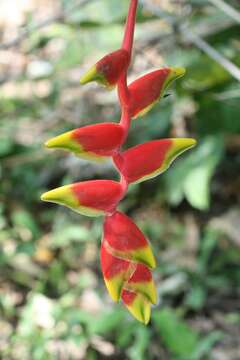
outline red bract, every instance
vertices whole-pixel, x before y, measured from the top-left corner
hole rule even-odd
[[[60,135],[46,142],[46,146],[50,148],[60,148],[71,151],[76,155],[82,158],[87,159],[99,161],[103,161],[106,157],[113,156],[117,151],[121,145],[124,139],[124,131],[123,127],[117,124],[113,123],[103,123],[101,124],[91,125],[76,129]]]
[[[175,80],[180,77],[184,75],[186,69],[180,68],[164,68],[157,70],[153,71],[137,79],[129,85],[130,99],[130,113],[132,118],[145,115],[154,105],[161,97],[168,86]]]
[[[155,260],[148,242],[147,241],[142,233],[139,229],[130,218],[120,212],[116,211],[112,216],[107,217],[104,223],[104,241],[108,243],[108,247],[111,248],[112,253],[121,257],[145,264],[151,268],[155,268]]]
[[[107,55],[99,61],[84,75],[80,82],[84,84],[92,81],[96,81],[110,88],[117,84],[119,100],[122,112],[120,124],[108,123],[87,126],[67,132],[48,141],[45,146],[68,150],[80,157],[92,160],[102,160],[111,156],[121,176],[120,182],[109,180],[98,180],[86,181],[64,186],[50,191],[42,195],[42,200],[64,205],[84,215],[93,216],[105,215],[102,243],[101,248],[101,263],[104,280],[110,295],[114,301],[121,301],[135,318],[146,325],[149,321],[151,312],[151,305],[157,303],[157,293],[151,271],[155,266],[155,260],[149,243],[141,231],[129,217],[117,211],[117,206],[126,193],[130,183],[137,183],[154,177],[166,170],[174,159],[183,152],[196,144],[194,139],[168,139],[156,140],[141,144],[122,152],[121,147],[127,137],[132,118],[143,115],[150,110],[153,106],[162,96],[165,90],[173,80],[183,75],[185,71],[183,68],[172,68],[168,67],[153,71],[141,77],[128,86],[127,81],[127,71],[131,57],[134,33],[136,12],[138,0],[131,0],[121,49]]]
[[[107,55],[100,60],[91,68],[87,72],[81,79],[80,82],[81,84],[85,84],[89,82],[95,81],[109,88],[111,88],[115,86],[121,75],[127,68],[129,64],[129,54],[125,49],[120,49]]]
[[[111,214],[115,210],[116,206],[121,199],[123,194],[123,191],[120,183],[110,180],[91,180],[93,181],[88,181],[76,183],[69,185],[63,186],[50,191],[42,195],[42,200],[59,204],[66,206],[70,208],[75,211],[88,216],[100,216],[106,214]]]
[[[187,138],[188,139],[165,139],[152,141],[133,147],[114,157],[114,161],[118,169],[124,176],[128,183],[138,183],[156,176],[165,171],[176,157],[196,144],[195,140]]]

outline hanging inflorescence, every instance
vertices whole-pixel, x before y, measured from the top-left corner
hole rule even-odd
[[[147,325],[150,318],[151,304],[156,304],[157,300],[156,288],[150,271],[156,266],[155,259],[149,244],[143,234],[130,218],[117,210],[117,206],[126,194],[129,184],[135,184],[157,176],[168,168],[173,160],[180,154],[195,145],[195,140],[189,138],[156,140],[144,143],[123,151],[121,149],[127,137],[132,119],[142,116],[149,111],[162,96],[165,90],[173,81],[186,73],[183,68],[164,67],[147,74],[127,85],[127,71],[131,60],[137,4],[138,0],[131,0],[121,49],[107,55],[99,61],[80,80],[81,84],[96,81],[110,89],[117,86],[119,100],[121,108],[121,119],[119,123],[105,123],[87,126],[73,130],[58,136],[48,141],[45,145],[50,148],[61,148],[67,150],[84,159],[100,161],[111,158],[120,174],[120,181],[104,180],[94,180],[75,183],[52,190],[42,195],[42,200],[64,205],[81,214],[89,216],[104,216],[103,235],[101,246],[101,265],[106,286],[113,300],[117,301],[121,300],[134,317]]]

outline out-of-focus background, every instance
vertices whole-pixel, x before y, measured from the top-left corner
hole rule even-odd
[[[99,263],[99,250],[101,238],[101,219],[86,218],[61,207],[41,203],[39,199],[41,193],[49,189],[80,180],[103,178],[117,179],[118,175],[110,163],[99,165],[80,160],[64,152],[45,150],[42,144],[50,137],[87,124],[119,120],[119,108],[115,91],[110,92],[93,84],[79,86],[80,75],[104,55],[120,46],[129,0],[0,0],[0,266],[0,358],[5,360],[88,359],[236,360],[240,359],[240,164],[240,4],[238,0],[141,0],[139,5],[133,62],[129,74],[130,81],[151,69],[166,65],[185,66],[187,70],[186,76],[168,91],[169,96],[161,101],[148,115],[133,122],[128,140],[127,147],[152,139],[191,136],[198,140],[198,146],[177,160],[165,174],[157,178],[132,187],[120,207],[134,219],[151,241],[158,263],[155,275],[160,301],[153,310],[151,324],[146,327],[135,321],[121,305],[113,304],[104,286]]]

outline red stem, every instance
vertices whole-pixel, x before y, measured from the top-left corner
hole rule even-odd
[[[125,27],[125,31],[123,40],[122,44],[122,48],[128,51],[130,56],[131,57],[133,42],[135,25],[136,13],[138,2],[138,0],[131,0],[130,4],[129,9],[128,15]]]
[[[120,78],[118,82],[118,95],[121,107],[122,113],[120,124],[122,125],[125,131],[125,135],[124,140],[126,139],[130,125],[131,119],[129,108],[130,100],[130,96],[127,84],[127,69]],[[128,51],[130,59],[129,62],[130,64],[132,51],[134,35],[135,25],[136,19],[136,15],[138,0],[130,0],[129,10],[126,22],[124,36],[122,44],[122,48]]]
[[[119,80],[117,85],[118,87],[118,95],[122,113],[120,123],[124,130],[124,135],[123,144],[127,138],[131,120],[130,107],[130,95],[129,90],[127,84],[127,69],[122,75]],[[130,63],[132,52],[133,43],[135,26],[137,5],[138,5],[138,0],[130,0],[129,10],[128,15],[126,22],[124,36],[122,44],[122,48],[129,52],[129,62]],[[124,197],[128,189],[128,182],[125,178],[123,174],[121,174],[121,178],[120,183],[122,187],[123,193],[121,199]],[[114,157],[121,157],[121,149],[120,147]]]
[[[131,117],[129,112],[128,107],[122,107],[122,111],[120,123],[124,130],[124,134],[123,143],[124,143],[127,137],[131,121]]]
[[[121,76],[118,81],[118,85],[117,83],[118,89],[118,94],[119,100],[122,110],[129,107],[130,97],[130,96],[127,84],[127,72],[125,71]]]

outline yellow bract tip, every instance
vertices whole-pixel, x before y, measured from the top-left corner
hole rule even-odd
[[[129,252],[130,257],[130,261],[132,259],[138,262],[140,262],[153,269],[156,267],[156,261],[151,248],[149,245],[145,246],[145,247]]]
[[[44,201],[51,202],[64,205],[70,207],[76,207],[78,204],[78,202],[73,193],[71,190],[71,185],[67,185],[49,191],[43,194],[42,193],[41,200]]]
[[[45,193],[41,195],[40,199],[43,201],[47,201],[47,197],[46,194],[48,193]]]
[[[61,200],[62,201],[66,196],[69,190],[69,186],[62,186],[64,187],[57,188],[49,191],[41,195],[41,200],[45,201],[56,202]]]
[[[139,321],[146,325],[147,325],[150,319],[151,313],[151,306],[149,301],[145,299],[143,295],[139,294],[138,293],[132,304],[129,305],[125,304],[125,305],[131,314]]]
[[[191,148],[196,145],[196,140],[191,138],[173,138],[172,141],[172,145],[169,151],[168,152],[165,163],[166,168],[168,168],[172,161],[178,156],[187,150]]]
[[[174,146],[176,150],[184,150],[192,147],[196,145],[197,141],[195,139],[191,138],[177,138],[173,139]]]
[[[105,283],[109,293],[111,297],[115,302],[119,301],[121,295],[121,291],[124,283],[124,275],[123,273],[119,273],[121,274],[117,275],[111,279],[108,279],[104,278]]]
[[[73,143],[72,136],[72,131],[70,131],[63,134],[62,134],[50,139],[51,140],[46,141],[44,145],[48,148],[64,148],[68,149],[72,144]]]
[[[87,83],[92,81],[97,80],[97,79],[99,75],[97,71],[95,64],[94,66],[93,66],[84,74],[80,80],[80,83],[83,85]]]
[[[125,289],[130,290],[128,291],[133,291],[144,296],[150,303],[155,304],[156,304],[158,300],[157,291],[153,280],[152,280],[148,282],[130,282],[125,284]]]
[[[177,78],[182,76],[186,73],[186,69],[182,67],[172,67],[171,70],[175,78]]]

